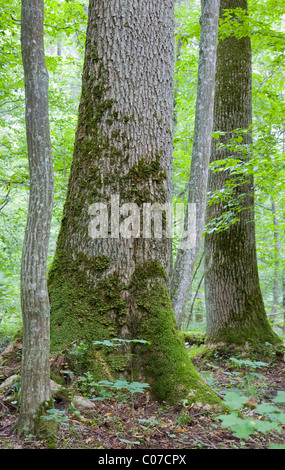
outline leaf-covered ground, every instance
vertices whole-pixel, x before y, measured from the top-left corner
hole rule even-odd
[[[186,402],[174,407],[152,401],[146,393],[131,397],[128,392],[123,390],[114,395],[103,400],[89,401],[91,393],[85,381],[71,384],[73,389],[77,386],[76,394],[80,393],[78,386],[86,385],[84,389],[87,401],[80,404],[72,404],[58,398],[55,403],[55,412],[58,423],[58,430],[53,439],[40,438],[30,435],[19,439],[14,428],[18,416],[19,394],[16,384],[4,392],[0,390],[0,449],[43,449],[52,447],[58,449],[247,449],[269,449],[272,445],[285,446],[285,402],[284,398],[285,382],[285,363],[282,354],[272,361],[248,361],[238,358],[236,363],[232,358],[216,355],[209,357],[196,355],[193,359],[201,374],[213,389],[225,398],[227,404],[233,404],[233,409],[226,412],[199,404],[188,406]],[[0,383],[19,370],[19,352],[9,361],[0,366]],[[257,413],[261,404],[267,406]],[[280,398],[279,403],[276,402],[276,396]],[[236,405],[240,400],[243,405]],[[224,418],[218,418],[223,414]]]

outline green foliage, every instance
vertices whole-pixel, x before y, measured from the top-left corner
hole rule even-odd
[[[221,420],[222,427],[230,429],[233,433],[233,435],[240,439],[248,439],[253,434],[257,432],[260,433],[267,433],[273,431],[280,433],[282,432],[282,426],[285,422],[285,412],[275,406],[268,404],[262,404],[255,408],[254,412],[257,416],[245,417],[241,415],[240,411],[245,405],[248,400],[248,397],[239,394],[235,392],[226,392],[224,399],[224,404],[229,407],[232,411],[228,414],[219,415],[217,419]],[[280,399],[284,399],[283,394]]]
[[[79,390],[86,396],[91,397],[93,401],[99,400],[103,400],[113,395],[108,392],[105,389],[112,391],[119,391],[123,390],[132,395],[138,393],[144,393],[149,384],[133,381],[129,382],[124,379],[118,379],[113,381],[107,380],[96,381],[89,370],[77,379]],[[140,339],[132,339],[132,340],[117,338],[111,340],[95,341],[92,343],[96,346],[117,347],[125,345],[131,346],[131,343],[152,344],[148,341]],[[89,348],[84,343],[80,342],[73,345],[73,353],[79,356]],[[126,355],[131,357],[135,355],[130,350]],[[93,398],[98,393],[103,396]],[[130,365],[132,366],[132,361]]]
[[[46,410],[46,414],[40,417],[46,421],[50,421],[58,423],[60,425],[64,425],[68,424],[69,420],[66,415],[66,411],[53,408]]]
[[[137,445],[141,443],[140,441],[131,441],[126,439],[122,439],[120,438],[119,440],[124,443],[132,445]]]
[[[87,372],[77,378],[77,384],[78,388],[82,394],[86,397],[93,397],[96,390],[97,383],[94,379],[91,373],[92,372],[87,371]]]
[[[244,395],[237,391],[234,391],[225,393],[224,404],[232,411],[227,414],[219,415],[218,418],[222,423],[222,427],[230,429],[237,438],[242,439],[248,439],[253,433],[268,433],[272,431],[282,433],[282,426],[285,422],[285,412],[273,405],[267,403],[261,404],[254,409],[254,415],[249,416],[244,416],[241,412],[243,408],[247,406],[248,396]],[[243,374],[238,378],[239,388],[243,388],[245,393],[250,391],[249,396],[254,396],[256,386],[260,386],[263,376],[254,372],[247,374]],[[263,367],[268,367],[267,363],[260,361],[253,361],[231,357],[230,360],[236,367],[246,370],[248,369],[253,370]],[[285,391],[279,391],[277,395],[272,401],[275,403],[285,404]],[[249,386],[257,379],[257,383],[249,389]]]
[[[268,367],[268,364],[264,362],[260,361],[255,361],[239,359],[232,357],[230,359],[233,363],[235,365],[239,367],[254,369],[262,367]]]
[[[275,403],[285,404],[285,391],[279,391],[278,390],[277,395],[272,401]]]
[[[108,388],[112,390],[126,390],[131,394],[137,394],[135,393],[141,394],[145,392],[145,389],[149,387],[149,384],[145,383],[137,382],[129,382],[125,380],[121,379],[120,379],[113,382],[104,380],[105,381],[100,381],[96,384],[99,386]]]

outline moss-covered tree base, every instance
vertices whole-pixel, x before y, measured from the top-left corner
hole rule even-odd
[[[53,420],[46,420],[44,417],[47,411],[54,408],[53,398],[49,398],[51,399],[42,403],[41,403],[36,412],[35,416],[24,416],[20,415],[19,419],[16,425],[17,430],[17,434],[20,436],[24,435],[28,433],[36,435],[38,437],[43,436],[51,438],[55,434],[57,427],[57,423]]]
[[[222,343],[240,346],[248,344],[252,348],[256,347],[257,348],[266,344],[277,345],[281,344],[282,340],[271,328],[267,320],[260,316],[260,318],[251,318],[250,320],[237,323],[235,326],[228,326],[218,330],[215,334],[207,335],[205,343],[216,344]]]
[[[199,375],[190,361],[188,353],[177,329],[170,299],[165,285],[166,279],[165,275],[158,262],[151,262],[137,269],[133,276],[130,287],[136,302],[137,309],[139,313],[137,317],[138,321],[134,326],[138,337],[150,341],[152,346],[144,347],[144,351],[137,363],[137,367],[144,371],[146,379],[150,384],[153,395],[158,399],[174,403],[186,398],[189,402],[218,403],[219,399],[205,383]]]
[[[102,256],[91,260],[81,254],[68,255],[59,251],[55,257],[48,279],[51,305],[51,354],[65,350],[72,368],[80,374],[88,370],[93,374],[95,380],[110,379],[121,373],[125,370],[127,361],[122,352],[114,348],[106,347],[99,348],[94,346],[93,342],[119,337],[126,321],[126,303],[122,297],[123,287],[118,275],[114,273],[108,276],[103,276],[108,264]],[[77,340],[75,354],[69,346]],[[94,275],[89,275],[90,270]]]
[[[128,380],[145,381],[149,383],[152,395],[156,400],[176,403],[181,399],[186,399],[190,402],[198,402],[216,405],[220,400],[199,375],[190,361],[188,353],[176,327],[175,319],[166,284],[166,275],[157,260],[143,265],[136,270],[129,284],[124,286],[115,272],[95,283],[78,264],[77,270],[67,276],[62,270],[63,263],[55,263],[49,277],[52,309],[51,316],[51,346],[53,352],[61,351],[75,340],[82,341],[86,347],[82,348],[82,354],[74,357],[74,367],[81,367],[81,372],[89,370],[96,380],[113,380],[124,375]],[[109,346],[94,346],[94,341],[112,340],[113,338],[132,339],[142,339],[151,344],[131,343],[131,351],[124,345],[117,348]]]

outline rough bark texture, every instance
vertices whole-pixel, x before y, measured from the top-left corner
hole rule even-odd
[[[51,303],[51,338],[53,351],[60,350],[77,338],[88,344],[90,352],[93,341],[115,338],[151,340],[151,345],[140,346],[133,351],[138,354],[133,363],[118,349],[104,347],[86,356],[86,365],[97,378],[131,374],[137,379],[148,380],[153,394],[157,399],[175,401],[190,393],[192,400],[217,401],[215,397],[205,385],[190,362],[184,345],[179,338],[168,292],[168,278],[171,243],[168,239],[142,238],[91,238],[87,233],[91,218],[88,212],[90,205],[97,202],[110,203],[112,195],[120,195],[120,204],[134,202],[141,208],[143,203],[166,202],[171,200],[173,104],[174,22],[174,1],[152,0],[91,0],[90,4],[81,98],[73,161],[64,212],[53,265],[49,274],[49,283]]]
[[[25,78],[26,118],[26,128],[30,176],[30,192],[27,223],[23,248],[21,272],[21,299],[23,322],[23,348],[21,382],[21,407],[18,428],[21,433],[24,426],[28,427],[30,432],[35,432],[39,423],[39,416],[50,400],[49,337],[49,317],[50,311],[46,275],[47,268],[46,263],[53,203],[53,172],[49,126],[48,109],[48,74],[46,69],[43,38],[43,1],[33,0],[22,0],[21,35],[22,54]]]
[[[240,182],[235,191],[234,198],[239,201],[241,212],[237,213],[239,221],[229,226],[227,230],[207,234],[205,238],[205,289],[207,313],[207,335],[210,342],[226,342],[240,344],[247,342],[258,343],[270,342],[274,343],[279,340],[270,327],[267,320],[259,284],[256,254],[254,216],[254,198],[253,177],[244,178],[240,176]],[[233,36],[219,42],[217,58],[214,116],[214,131],[221,131],[227,134],[220,136],[219,142],[213,141],[212,148],[211,161],[228,158],[231,154],[236,158],[246,158],[228,149],[219,149],[216,145],[220,143],[227,144],[231,138],[235,136],[234,129],[248,129],[251,124],[252,115],[251,80],[251,46],[249,37],[238,39]],[[209,176],[209,191],[211,192],[225,188],[227,179],[233,181],[233,177],[226,171],[215,173],[211,172]],[[207,223],[221,216],[226,209],[228,199],[215,204],[210,205],[207,210]],[[247,8],[247,0],[221,0],[220,11],[221,17],[224,9],[235,8]],[[243,134],[243,142],[246,146],[251,144],[251,132]]]
[[[188,298],[189,292],[192,281],[202,236],[204,225],[209,162],[210,161],[214,98],[216,57],[218,28],[219,8],[219,0],[201,0],[202,11],[200,23],[201,23],[201,32],[198,79],[194,136],[189,185],[188,203],[196,203],[196,247],[187,249],[178,249],[177,256],[171,278],[171,295],[173,308],[178,326],[180,328]]]

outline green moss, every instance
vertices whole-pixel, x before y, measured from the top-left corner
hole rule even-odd
[[[110,259],[106,256],[104,255],[103,255],[95,257],[92,261],[92,264],[96,272],[97,271],[101,271],[107,269],[110,263]]]
[[[53,398],[49,398],[51,399],[43,402],[39,407],[36,414],[34,421],[34,429],[29,431],[36,434],[38,436],[45,437],[49,436],[49,441],[53,441],[53,439],[57,429],[57,423],[52,420],[46,420],[44,417],[47,410],[54,408]]]
[[[159,155],[156,155],[154,161],[148,162],[145,158],[140,159],[138,163],[131,168],[129,172],[124,178],[134,178],[138,180],[146,180],[152,177],[152,180],[160,182],[166,178],[166,172],[161,170],[160,157]]]
[[[157,400],[177,403],[180,399],[185,398],[190,402],[199,402],[211,404],[216,404],[221,401],[206,384],[195,369],[190,360],[184,343],[178,333],[176,326],[175,319],[165,282],[166,275],[157,262],[153,262],[142,266],[134,273],[130,287],[139,309],[138,317],[132,322],[137,337],[151,342],[151,346],[144,346],[143,354],[140,354],[141,359],[137,361],[136,369],[139,375],[139,368],[143,368],[146,379],[150,384],[152,393]]]
[[[91,54],[91,56],[95,62],[98,62],[100,59],[98,55],[97,51],[93,50]]]
[[[127,174],[120,178],[120,187],[125,188],[124,191],[126,200],[130,200],[138,204],[139,206],[147,202],[153,203],[159,201],[153,199],[151,187],[148,182],[159,185],[160,202],[165,202],[166,198],[165,191],[162,184],[165,180],[167,176],[165,171],[161,169],[160,155],[156,154],[154,159],[150,160],[145,158],[141,158],[138,163],[134,164]]]
[[[74,356],[72,360],[74,368],[78,367],[78,372],[89,370],[96,380],[118,376],[129,369],[128,355],[120,348],[111,348],[103,346],[96,350],[92,342],[119,337],[119,332],[128,318],[128,329],[132,338],[138,338],[150,341],[152,345],[135,345],[132,353],[137,354],[133,364],[133,378],[143,375],[150,384],[153,396],[159,400],[174,403],[185,397],[191,402],[198,401],[204,403],[218,403],[219,399],[207,386],[192,365],[183,341],[177,331],[173,312],[166,286],[167,277],[158,260],[145,263],[136,270],[128,287],[130,294],[130,301],[133,306],[130,312],[127,302],[123,298],[122,294],[126,289],[116,272],[102,280],[97,280],[95,285],[91,278],[86,276],[87,260],[80,255],[75,261],[62,256],[59,262],[55,259],[49,277],[49,283],[51,294],[51,351],[60,351],[76,339],[81,340],[88,346],[82,357]]]
[[[70,391],[70,390],[65,387],[61,387],[60,389],[55,391],[53,395],[56,400],[58,401],[62,401],[67,404],[70,404],[72,400],[72,395]]]
[[[267,321],[263,321],[263,317],[259,318],[251,318],[248,324],[246,322],[241,325],[240,322],[233,326],[226,326],[218,331],[216,334],[208,335],[206,341],[208,343],[219,343],[232,344],[241,346],[247,343],[252,347],[256,347],[266,343],[269,343],[273,345],[277,345],[282,343],[282,339],[277,336],[271,328]]]
[[[69,256],[58,248],[48,277],[51,305],[51,352],[54,353],[62,350],[75,340],[83,341],[87,346],[86,354],[79,357],[69,354],[69,361],[73,368],[82,373],[86,370],[90,370],[96,379],[109,378],[118,368],[122,368],[121,363],[127,360],[119,358],[121,352],[110,348],[101,348],[96,354],[93,342],[118,337],[120,329],[124,326],[127,309],[126,303],[122,296],[123,287],[117,273],[113,273],[104,279],[93,279],[97,272],[99,276],[109,265],[110,260],[104,255],[89,259],[81,253],[74,257]]]
[[[13,342],[19,342],[21,343],[23,339],[23,330],[21,327],[20,329],[16,331],[12,339]]]
[[[112,131],[111,135],[112,139],[118,139],[120,137],[121,133],[119,129],[116,129]]]
[[[206,336],[206,334],[202,332],[184,331],[179,331],[179,334],[184,342],[186,342],[191,345],[194,344],[199,345],[204,344]]]
[[[229,365],[232,365],[230,358],[234,357],[238,359],[246,359],[252,361],[263,361],[265,360],[269,363],[276,363],[277,357],[283,357],[285,349],[282,345],[273,345],[269,343],[261,344],[255,344],[255,345],[247,343],[240,345],[229,343],[220,342],[218,343],[211,343],[204,345],[205,349],[201,350],[199,354],[199,362],[200,366],[204,361],[213,361],[219,363],[222,361],[229,360]]]
[[[107,273],[112,261],[100,255],[93,259],[84,254],[75,252],[68,243],[71,231],[67,224],[72,225],[72,230],[83,234],[81,213],[96,195],[96,201],[106,198],[120,186],[120,199],[141,204],[145,202],[166,202],[164,183],[167,176],[161,165],[161,154],[148,155],[140,160],[121,177],[112,178],[125,162],[126,169],[130,155],[122,151],[128,147],[127,134],[120,134],[122,141],[118,147],[108,138],[104,124],[120,127],[123,132],[123,124],[128,122],[133,116],[120,116],[108,91],[108,71],[100,63],[91,71],[92,63],[97,60],[97,55],[85,63],[83,77],[83,89],[79,112],[77,135],[68,196],[55,256],[48,279],[51,304],[51,353],[61,351],[76,339],[86,344],[86,349],[81,356],[69,355],[76,367],[90,371],[96,379],[115,377],[123,371],[128,371],[129,359],[123,355],[119,348],[102,347],[95,349],[92,342],[121,337],[122,330],[132,338],[150,339],[152,345],[137,346],[145,349],[143,354],[134,360],[134,372],[139,376],[142,371],[151,385],[153,395],[159,399],[174,402],[186,397],[206,403],[217,403],[217,397],[206,385],[196,371],[190,361],[182,340],[177,333],[174,316],[167,290],[167,276],[157,261],[147,263],[137,269],[129,286],[123,285],[121,273]],[[105,159],[109,159],[112,174],[104,176],[103,183],[100,169]],[[113,131],[113,139],[119,137],[117,130],[108,128],[108,135]],[[153,201],[153,194],[158,194],[160,201]]]
[[[52,369],[50,372],[50,376],[53,381],[59,385],[63,386],[64,384],[64,379],[60,376],[56,374]]]

